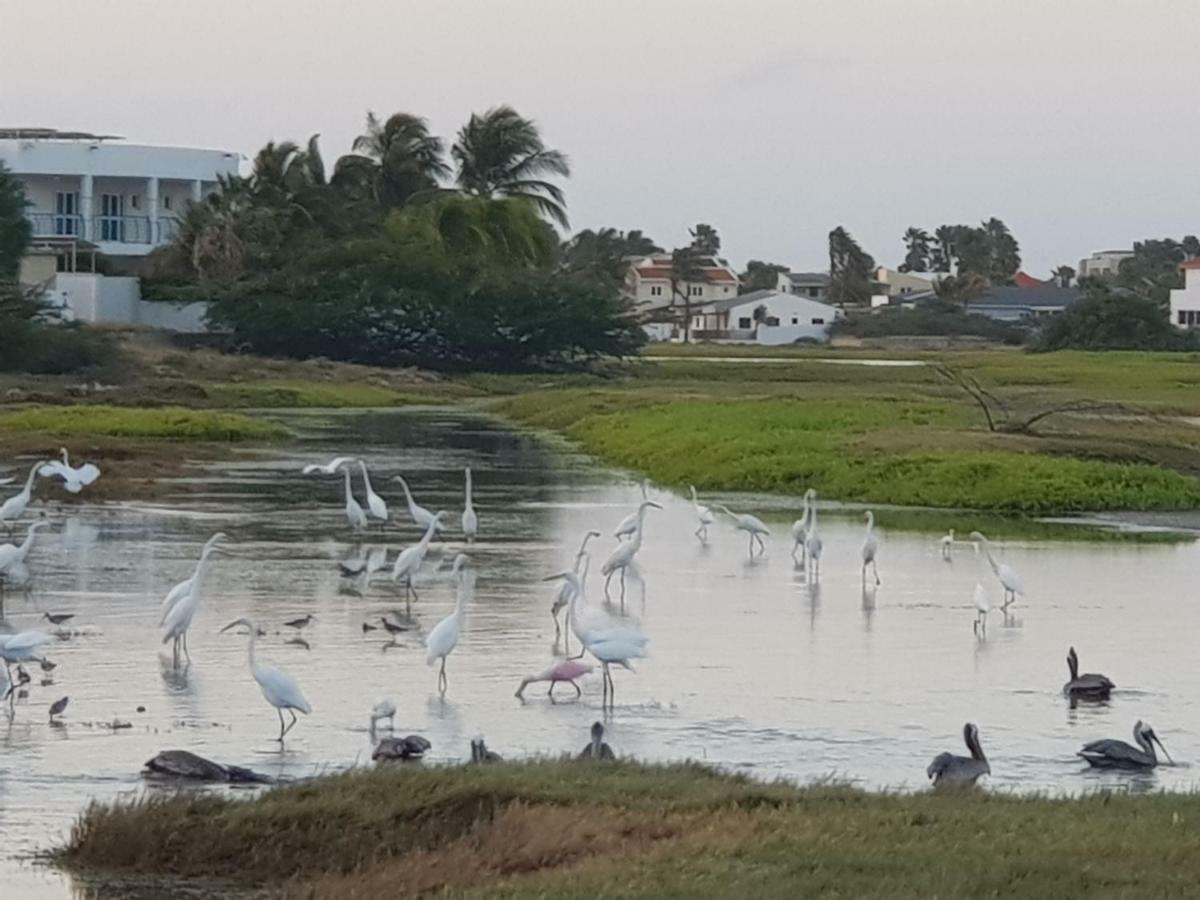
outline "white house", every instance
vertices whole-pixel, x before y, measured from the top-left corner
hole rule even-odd
[[[768,345],[788,344],[804,339],[827,341],[829,328],[841,312],[833,306],[792,293],[769,290],[759,290],[736,297],[707,304],[695,311],[692,320],[692,336],[698,340],[751,341]]]
[[[790,272],[779,272],[776,288],[777,292],[794,294],[820,301],[825,300],[828,294],[830,282],[830,274],[822,272]]]
[[[1185,287],[1171,291],[1169,300],[1170,320],[1177,328],[1188,330],[1200,328],[1200,257],[1186,261],[1182,265],[1185,277]]]
[[[933,290],[938,283],[947,277],[949,273],[939,272],[903,272],[881,266],[874,272],[874,279],[881,287],[880,293],[888,297],[896,297],[912,293],[916,294],[923,293]]]
[[[651,312],[687,304],[701,304],[736,296],[739,283],[737,272],[724,260],[713,257],[701,257],[696,260],[702,279],[678,284],[678,290],[683,296],[673,290],[671,281],[673,262],[672,255],[657,255],[633,260],[626,274],[624,289],[640,312]]]
[[[117,268],[137,268],[135,259],[172,240],[177,233],[179,220],[187,206],[217,188],[217,176],[237,174],[241,157],[235,152],[192,148],[130,144],[115,136],[41,129],[0,129],[0,161],[20,180],[30,203],[27,213],[35,241],[66,245],[83,241],[113,261]]]
[[[1080,259],[1076,277],[1109,277],[1114,276],[1118,273],[1120,264],[1123,260],[1133,258],[1136,254],[1131,250],[1105,250],[1093,252],[1089,258]]]

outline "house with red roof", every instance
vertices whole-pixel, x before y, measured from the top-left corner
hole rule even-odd
[[[1053,282],[1039,280],[1029,275],[1022,271],[1018,271],[1013,278],[1013,283],[1016,287],[1028,289],[1043,287]]]
[[[672,284],[673,257],[669,254],[633,259],[625,277],[624,290],[639,312],[649,313],[686,306],[695,306],[736,297],[738,293],[739,278],[736,272],[725,260],[715,257],[699,257],[697,261],[700,280]]]
[[[1171,290],[1169,302],[1169,314],[1171,323],[1183,330],[1200,329],[1200,258],[1193,258],[1182,263],[1185,280],[1184,288]]]

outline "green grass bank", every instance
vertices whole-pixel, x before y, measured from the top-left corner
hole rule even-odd
[[[660,766],[546,762],[455,768],[391,767],[332,776],[273,790],[251,800],[187,793],[93,806],[81,816],[57,862],[91,879],[180,879],[266,889],[268,895],[339,899],[391,896],[522,898],[809,896],[878,898],[955,896],[1097,898],[1189,896],[1200,881],[1200,797],[1193,795],[1107,795],[1062,799],[970,793],[870,794],[845,787],[763,784],[692,765]]]

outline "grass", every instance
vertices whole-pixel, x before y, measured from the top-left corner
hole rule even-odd
[[[419,398],[387,388],[369,384],[355,383],[326,383],[295,381],[270,381],[250,384],[231,383],[208,385],[205,390],[209,400],[216,406],[235,408],[357,408],[397,406],[417,402]]]
[[[431,894],[450,897],[759,897],[836,896],[870,898],[957,896],[1188,896],[1200,876],[1200,797],[1193,795],[1104,795],[1058,799],[987,794],[870,794],[837,785],[764,784],[690,765],[597,764],[546,762],[451,768],[396,767],[357,771],[273,790],[249,800],[191,793],[93,805],[81,817],[57,860],[87,877],[212,879],[326,900]]]
[[[230,442],[269,440],[284,437],[289,433],[281,426],[240,414],[173,407],[151,408],[133,408],[110,406],[76,406],[72,407],[36,407],[0,413],[0,431],[41,433],[53,437],[110,437],[183,441]]]

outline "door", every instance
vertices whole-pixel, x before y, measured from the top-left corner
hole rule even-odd
[[[124,241],[124,222],[123,213],[124,199],[122,195],[105,193],[101,195],[100,241]]]
[[[59,191],[55,195],[54,235],[78,235],[79,231],[77,214],[78,198],[77,192]]]

